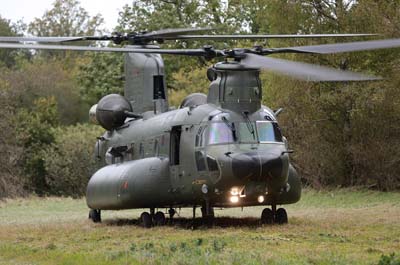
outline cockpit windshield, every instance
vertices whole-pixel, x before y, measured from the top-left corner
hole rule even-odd
[[[279,127],[276,122],[268,121],[262,121],[252,122],[235,122],[231,123],[221,122],[211,122],[208,128],[208,145],[218,144],[235,143],[255,143],[278,142],[282,142],[282,135]]]

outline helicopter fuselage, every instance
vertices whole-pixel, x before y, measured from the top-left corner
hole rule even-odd
[[[97,141],[96,154],[100,161],[106,161],[107,165],[98,170],[91,178],[87,190],[87,203],[90,208],[109,210],[137,208],[183,207],[197,205],[203,205],[205,201],[216,207],[228,207],[295,203],[300,199],[301,189],[300,181],[294,169],[289,162],[286,140],[282,135],[274,114],[271,110],[263,106],[258,110],[248,115],[243,115],[209,103],[198,106],[187,107],[159,114],[146,113],[142,119],[131,119],[119,128],[107,132]]]

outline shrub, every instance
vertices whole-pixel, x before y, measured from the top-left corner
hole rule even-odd
[[[59,127],[53,130],[55,141],[44,150],[44,162],[47,173],[45,177],[50,193],[55,195],[70,196],[76,197],[84,195],[88,181],[95,169],[95,161],[93,153],[96,138],[100,135],[102,131],[101,127],[85,124],[79,124],[75,126]]]

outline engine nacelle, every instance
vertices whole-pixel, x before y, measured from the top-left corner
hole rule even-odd
[[[180,108],[191,107],[193,107],[205,104],[207,103],[207,95],[206,95],[202,93],[193,93],[185,97],[180,106]]]
[[[128,116],[127,112],[132,112],[132,107],[126,98],[120,95],[116,94],[112,94],[105,96],[98,102],[97,107],[96,105],[92,107],[89,115],[92,116],[95,110],[95,116],[97,121],[103,128],[107,130],[111,130],[119,127],[124,124],[125,120]]]
[[[96,118],[96,116],[97,104],[96,104],[92,106],[89,111],[89,121],[90,123],[98,125],[99,124]]]

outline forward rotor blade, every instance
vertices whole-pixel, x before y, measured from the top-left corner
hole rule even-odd
[[[162,39],[168,40],[172,40],[195,39],[207,39],[214,40],[237,39],[275,39],[298,38],[322,38],[335,37],[333,38],[340,37],[362,37],[375,36],[378,34],[291,34],[283,35],[277,34],[273,35],[263,35],[241,34],[236,34],[234,35],[188,35],[166,36]]]
[[[203,39],[217,40],[234,39],[264,39],[287,38],[311,38],[342,37],[361,37],[374,36],[378,34],[317,34],[301,35],[297,34],[285,35],[184,35],[187,33],[205,31],[211,30],[211,28],[181,28],[179,29],[168,29],[150,32],[148,33],[134,35],[132,38],[150,40],[158,40],[156,39],[168,40]],[[122,36],[114,35],[105,35],[103,36],[83,36],[61,37],[0,37],[0,42],[31,42],[54,43],[85,41],[112,41],[119,37],[128,39],[130,36],[120,35]]]
[[[56,45],[42,45],[38,44],[34,45],[30,45],[7,43],[0,43],[0,48],[7,48],[14,49],[12,48],[23,49],[30,49],[53,50],[62,50],[83,51],[106,52],[112,52],[135,53],[160,54],[172,54],[176,55],[197,56],[203,56],[205,57],[210,56],[210,52],[203,49],[161,49],[131,48],[127,47],[121,48],[96,47],[78,46]],[[211,55],[220,56],[224,54],[220,51],[211,51]]]
[[[328,54],[348,52],[361,51],[391,48],[400,47],[400,39],[387,39],[385,40],[364,41],[358,42],[341,43],[333,44],[315,45],[307,46],[303,46],[283,48],[269,49],[265,49],[265,54],[284,53],[303,53],[324,54]]]
[[[382,78],[371,76],[365,75],[348,71],[338,70],[328,67],[322,66],[299,62],[295,62],[281,59],[265,57],[253,54],[246,54],[244,58],[240,62],[250,67],[255,67],[264,69],[281,74],[296,78],[297,79],[308,81],[323,81],[327,82],[344,81],[364,81],[379,80]]]
[[[40,42],[55,43],[71,41],[77,41],[84,40],[90,37],[82,37],[0,37],[0,42]]]
[[[54,43],[70,42],[81,41],[112,41],[119,37],[123,40],[127,40],[131,37],[128,35],[106,35],[102,36],[83,36],[61,37],[6,37],[0,37],[0,42],[31,42]],[[183,34],[195,32],[206,31],[210,30],[210,28],[180,28],[178,29],[167,29],[146,33],[140,34],[142,33],[135,34],[131,36],[132,38],[150,40],[163,39],[167,37],[174,40],[174,36],[184,36]]]

